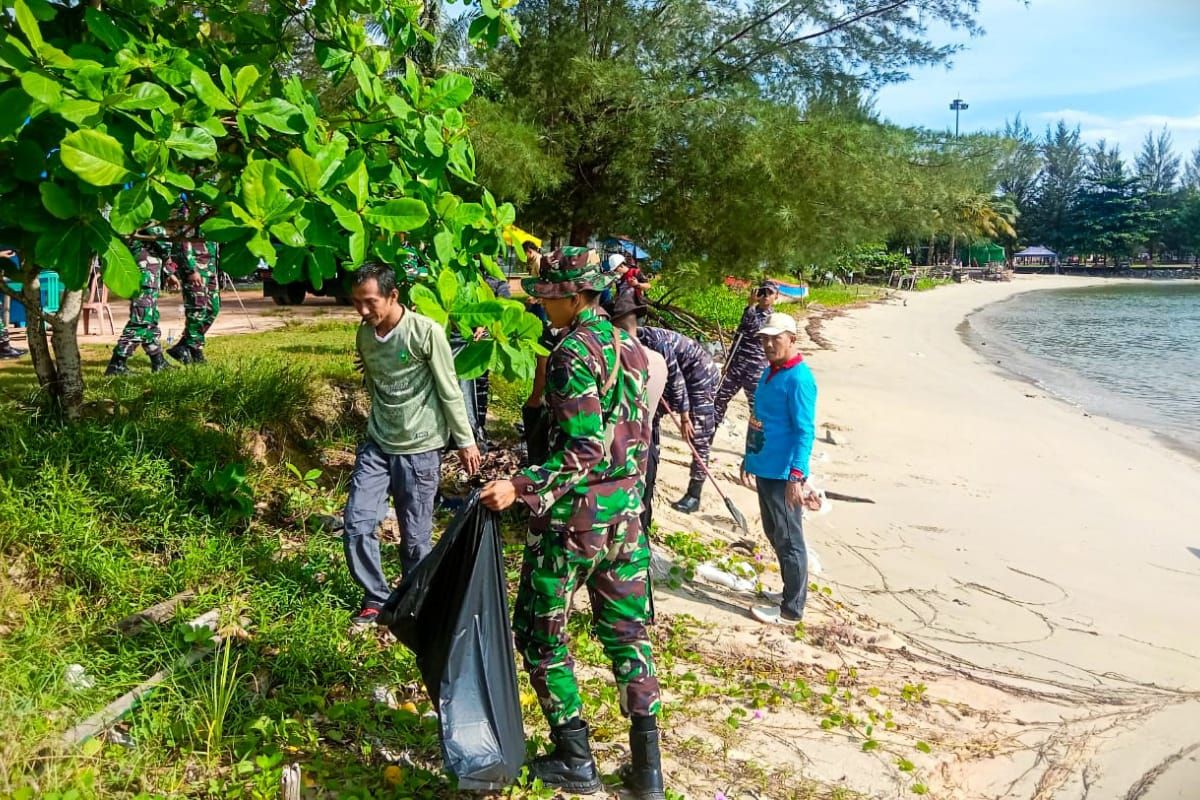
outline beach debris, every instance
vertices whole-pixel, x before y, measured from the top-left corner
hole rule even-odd
[[[139,633],[151,624],[161,624],[173,618],[176,611],[181,604],[195,598],[198,592],[191,590],[186,590],[127,617],[117,622],[115,628],[129,637]]]
[[[141,684],[62,734],[60,742],[67,747],[80,745],[104,732],[123,717],[172,675],[175,670],[189,667],[210,654],[221,641],[218,626],[219,614],[217,609],[213,609],[187,623],[192,629],[207,628],[213,633],[211,640],[213,646],[196,646],[173,665],[158,671]]]
[[[301,769],[298,763],[291,763],[282,769],[280,784],[280,797],[284,800],[300,800],[301,795],[302,783]]]
[[[756,593],[756,582],[749,578],[736,575],[719,567],[711,562],[705,562],[695,566],[694,575],[710,583],[726,587],[739,592]]]
[[[825,495],[828,499],[854,503],[876,504],[874,500],[869,498],[839,493],[834,491],[826,490]]]
[[[95,687],[95,680],[92,676],[88,675],[84,666],[80,664],[74,663],[67,666],[64,672],[64,679],[68,687],[74,691],[84,691]]]
[[[386,706],[393,709],[398,708],[399,703],[395,693],[391,688],[382,684],[372,687],[372,700],[378,704]]]
[[[816,550],[810,546],[806,548],[808,574],[818,576],[824,574],[822,563]]]

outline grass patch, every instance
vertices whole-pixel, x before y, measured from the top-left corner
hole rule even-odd
[[[346,462],[322,461],[327,450],[348,451],[363,434],[357,374],[352,365],[354,324],[325,322],[212,340],[208,365],[152,375],[146,370],[116,380],[100,377],[109,348],[88,346],[88,415],[65,427],[42,418],[7,392],[0,404],[0,653],[0,798],[275,798],[287,764],[301,764],[307,797],[440,798],[457,796],[442,770],[436,727],[411,652],[372,636],[348,637],[345,626],[360,594],[345,570],[340,538],[311,523],[311,516],[344,504]],[[705,665],[696,645],[705,628],[688,618],[670,618],[653,628],[663,683],[670,695],[696,701],[718,695],[741,707],[811,704],[795,682],[770,673],[740,675],[729,665]],[[68,749],[55,744],[64,731],[158,671],[176,664],[203,639],[181,623],[216,607],[225,642],[192,666],[179,669],[118,726],[120,734]],[[603,652],[589,631],[589,619],[577,613],[568,624],[573,647],[583,669],[585,712],[604,741],[623,741],[626,729]],[[187,589],[197,594],[179,608],[174,621],[130,636],[116,631],[118,620]],[[505,436],[519,419],[528,385],[494,380],[491,411],[493,436]],[[507,577],[515,590],[524,536],[521,514],[503,516]],[[525,677],[520,678],[522,707],[533,744],[543,741],[546,728]],[[736,780],[777,789],[792,779],[766,772]],[[9,386],[31,385],[31,369],[25,364],[2,371]],[[664,711],[664,725],[688,718],[694,710],[681,701]],[[545,789],[518,785],[504,794],[513,798],[552,797]],[[692,536],[671,539],[694,557],[710,556]],[[375,702],[375,687],[387,687],[395,702]],[[715,719],[734,736],[728,709]],[[835,797],[814,785],[811,793],[779,796]],[[72,680],[71,666],[81,665],[88,680]],[[705,753],[720,770],[724,754]]]

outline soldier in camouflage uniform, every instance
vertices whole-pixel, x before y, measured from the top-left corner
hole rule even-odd
[[[218,252],[216,244],[207,244],[201,240],[190,240],[177,244],[174,251],[174,259],[182,283],[186,321],[183,335],[178,343],[167,351],[168,355],[184,364],[204,363],[205,335],[215,321],[220,311],[220,275],[218,265]]]
[[[590,749],[587,726],[581,717],[582,701],[565,641],[570,599],[581,582],[588,588],[595,631],[611,662],[623,712],[631,718],[632,763],[622,770],[622,779],[636,798],[664,799],[657,720],[660,705],[659,686],[646,627],[650,615],[649,546],[640,522],[652,413],[646,406],[647,358],[636,342],[601,315],[595,301],[613,278],[600,272],[594,253],[583,248],[566,248],[550,257],[541,274],[522,282],[527,293],[542,300],[552,325],[568,329],[548,359],[546,397],[552,420],[549,458],[508,480],[494,481],[483,489],[482,502],[498,511],[520,500],[533,511],[514,614],[515,639],[550,727],[555,750],[530,762],[530,777],[572,793],[591,794],[602,786]]]
[[[693,513],[699,509],[702,490],[706,479],[704,468],[707,463],[716,428],[714,397],[721,373],[710,356],[698,342],[675,331],[649,326],[638,326],[637,335],[643,345],[661,354],[667,362],[668,376],[665,398],[669,409],[680,414],[682,434],[691,442],[700,459],[693,458],[688,489],[681,499],[671,504],[673,509],[686,513]]]
[[[758,332],[772,313],[779,292],[773,284],[764,283],[751,293],[750,299],[735,334],[735,346],[729,354],[725,367],[725,373],[716,392],[715,405],[715,425],[719,426],[725,415],[729,403],[738,391],[744,390],[753,414],[754,393],[767,362]]]
[[[128,373],[126,362],[141,345],[150,359],[153,372],[158,372],[168,368],[160,341],[158,297],[162,287],[167,250],[161,242],[137,239],[132,242],[132,249],[140,271],[139,291],[130,298],[130,314],[115,347],[104,375],[119,375]],[[151,235],[161,235],[165,232],[161,229],[149,229]]]

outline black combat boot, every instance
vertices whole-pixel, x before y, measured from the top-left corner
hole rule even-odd
[[[0,347],[0,359],[17,359],[24,355],[26,351],[13,347],[10,342]]]
[[[150,356],[152,371],[155,373],[173,368],[166,360],[162,352],[158,352]]]
[[[186,365],[192,363],[192,350],[182,340],[166,350],[166,354],[182,364]]]
[[[679,500],[671,504],[672,508],[683,513],[694,513],[699,509],[701,493],[705,482],[704,478],[698,480],[690,480],[686,494]]]
[[[126,365],[127,357],[118,354],[114,352],[105,371],[105,376],[123,375],[128,373],[128,369]]]
[[[662,771],[658,729],[655,717],[639,718],[634,717],[630,733],[631,763],[621,767],[618,774],[627,790],[638,800],[665,800],[665,792]]]
[[[191,363],[198,364],[205,364],[206,360],[202,348],[195,346],[189,346],[188,349],[191,355]]]
[[[567,792],[579,794],[593,794],[601,788],[602,784],[590,747],[588,726],[579,718],[560,726],[552,728],[550,736],[555,746],[553,751],[530,762],[528,766],[530,778],[539,778],[545,785],[562,789]]]

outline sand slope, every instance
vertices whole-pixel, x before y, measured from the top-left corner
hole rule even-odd
[[[818,444],[814,471],[827,489],[873,499],[875,504],[842,503],[807,525],[809,544],[818,551],[836,602],[817,597],[805,621],[810,629],[834,623],[851,631],[842,647],[810,647],[775,629],[763,629],[741,613],[752,598],[702,585],[666,594],[659,608],[711,620],[724,632],[713,648],[770,657],[796,672],[840,662],[887,695],[902,685],[923,681],[933,702],[914,703],[882,758],[817,727],[811,715],[781,712],[738,737],[746,757],[794,763],[807,774],[878,797],[907,797],[911,778],[890,766],[915,737],[937,742],[932,754],[913,758],[932,796],[963,798],[1200,798],[1200,465],[1160,443],[1151,433],[1082,412],[1013,377],[965,344],[957,329],[969,311],[1021,291],[1077,284],[1079,280],[1038,277],[1001,284],[971,284],[906,296],[825,322],[821,331],[833,350],[805,349],[820,387],[819,423],[829,425],[838,444]],[[669,439],[658,507],[662,529],[697,529],[726,541],[739,538],[710,490],[699,518],[684,518],[666,508],[686,482],[680,443]],[[739,405],[718,434],[716,471],[731,478],[736,469],[746,410]],[[755,496],[741,487],[732,490],[761,542]]]

